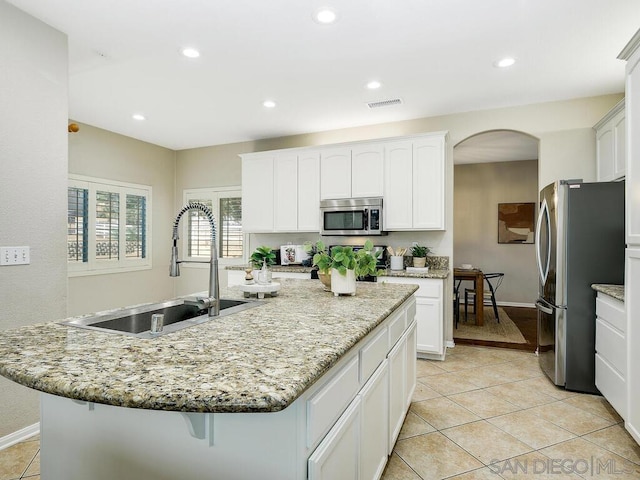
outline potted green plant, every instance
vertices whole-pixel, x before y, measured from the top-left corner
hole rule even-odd
[[[269,267],[275,264],[276,256],[271,247],[265,246],[260,246],[250,255],[250,262],[255,270],[261,270],[264,268],[264,273],[256,272],[255,271],[253,276],[257,281],[259,283],[264,283],[268,284],[271,283],[271,271]]]
[[[373,243],[367,239],[363,249],[355,250],[350,246],[335,246],[329,252],[321,240],[315,243],[316,252],[313,258],[313,265],[318,266],[318,276],[325,285],[329,284],[329,288],[335,295],[344,294],[355,295],[356,288],[356,277],[370,275],[377,275],[377,256],[381,253],[373,251]],[[325,281],[329,275],[329,282]]]
[[[425,267],[426,263],[426,257],[430,251],[429,247],[423,246],[416,244],[411,249],[411,254],[413,258],[413,267]]]
[[[275,264],[276,256],[271,247],[265,246],[260,246],[250,255],[250,260],[254,268],[260,269],[266,261],[267,266],[271,266]]]

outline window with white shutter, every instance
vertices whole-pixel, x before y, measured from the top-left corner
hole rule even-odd
[[[151,268],[150,250],[152,241],[147,234],[150,230],[151,196],[152,190],[150,186],[126,183],[75,175],[70,175],[68,190],[68,255],[69,275],[73,276],[130,271]]]

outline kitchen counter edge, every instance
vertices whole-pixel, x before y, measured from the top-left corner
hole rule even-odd
[[[591,288],[597,292],[603,293],[623,302],[625,301],[624,285],[600,284],[591,284]]]

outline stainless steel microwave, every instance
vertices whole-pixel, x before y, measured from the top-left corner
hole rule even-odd
[[[383,235],[383,203],[382,198],[353,198],[349,199],[342,199],[324,200],[320,202],[321,230],[321,235],[352,235],[356,236],[371,235]]]

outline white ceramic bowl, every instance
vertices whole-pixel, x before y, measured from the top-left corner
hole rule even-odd
[[[473,267],[472,264],[461,264],[461,268],[466,270],[470,270],[474,268]]]

